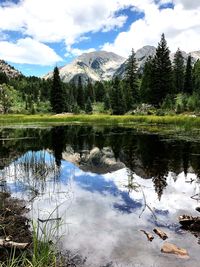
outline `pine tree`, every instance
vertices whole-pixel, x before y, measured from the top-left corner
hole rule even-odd
[[[153,102],[151,100],[152,80],[152,76],[153,62],[152,57],[149,57],[145,63],[143,74],[140,90],[140,98],[143,103],[149,103]]]
[[[58,67],[56,67],[54,68],[53,79],[51,91],[51,96],[50,100],[52,108],[52,111],[56,113],[62,113],[64,111],[65,107],[65,99],[62,84],[60,79]]]
[[[120,115],[124,114],[126,110],[126,106],[124,97],[121,86],[120,81],[118,77],[116,77],[113,82],[111,92],[111,104],[112,110],[114,115]]]
[[[95,102],[95,97],[93,84],[91,82],[89,78],[88,81],[88,82],[85,89],[85,98],[88,99],[88,96],[93,104],[94,100]]]
[[[104,98],[104,109],[106,110],[110,110],[111,106],[109,94],[107,93]]]
[[[197,60],[197,61],[194,66],[193,71],[193,82],[194,90],[200,97],[200,60]]]
[[[185,74],[184,90],[185,93],[192,94],[193,89],[192,78],[192,60],[191,55],[189,55],[187,61],[186,69]]]
[[[94,89],[95,87],[95,93],[96,101],[99,102],[103,102],[103,101],[105,94],[105,88],[103,83],[98,81],[95,83]]]
[[[164,34],[162,34],[161,39],[156,50],[156,54],[152,62],[152,75],[151,96],[151,104],[155,105],[156,106],[160,106],[167,95],[172,93],[173,84],[172,69],[170,58],[170,52],[166,42]]]
[[[90,98],[89,96],[86,103],[85,112],[88,114],[92,113],[93,109],[92,108],[92,104]]]
[[[84,110],[85,106],[85,103],[84,90],[82,83],[81,76],[79,76],[78,80],[77,95],[77,104],[78,104],[80,108]]]
[[[184,71],[185,73],[184,59],[181,51],[178,49],[174,56],[173,67],[174,85],[175,93],[183,92],[184,88]]]
[[[138,100],[138,85],[137,64],[134,50],[132,48],[131,54],[128,59],[126,64],[125,73],[125,80],[127,84],[127,90],[131,91],[126,94],[131,97],[131,102],[132,100],[135,104]]]
[[[128,111],[132,109],[133,108],[133,104],[134,104],[133,98],[130,86],[126,81],[123,81],[122,84],[123,93],[126,105],[126,111]]]

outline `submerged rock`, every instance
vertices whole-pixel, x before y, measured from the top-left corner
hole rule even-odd
[[[167,243],[164,243],[161,249],[162,254],[163,253],[174,254],[182,258],[189,258],[189,255],[186,249],[177,247],[177,246],[171,243],[165,242]]]

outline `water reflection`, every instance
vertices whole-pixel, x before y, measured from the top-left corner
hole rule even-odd
[[[166,140],[156,135],[139,134],[132,129],[114,128],[98,128],[74,126],[43,129],[7,129],[1,130],[0,146],[1,166],[0,176],[4,184],[1,189],[13,192],[15,196],[32,201],[32,216],[36,219],[46,219],[54,209],[54,217],[62,218],[63,226],[59,230],[62,237],[62,244],[64,248],[81,252],[81,254],[88,257],[87,266],[100,266],[112,261],[114,266],[170,266],[199,266],[199,248],[196,238],[189,233],[181,231],[177,221],[178,216],[184,213],[190,213],[194,214],[198,201],[191,198],[192,194],[200,196],[199,169],[199,154],[200,144],[196,143],[171,140]],[[170,235],[169,241],[189,250],[190,261],[183,261],[172,256],[167,256],[160,253],[162,241],[157,238],[151,243],[147,242],[140,229],[151,231],[157,225],[161,227]],[[144,210],[145,202],[150,206]]]

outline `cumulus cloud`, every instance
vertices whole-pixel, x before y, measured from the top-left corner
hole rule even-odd
[[[122,27],[127,20],[127,16],[119,14],[119,11],[132,5],[132,0],[110,0],[112,1],[104,0],[75,0],[71,1],[61,0],[21,0],[16,4],[11,1],[7,1],[3,3],[0,3],[0,31],[12,31],[19,32],[25,39],[27,36],[40,43],[41,52],[44,48],[41,43],[49,44],[48,43],[64,42],[66,45],[66,50],[67,54],[71,54],[78,55],[81,50],[71,48],[74,44],[82,39],[86,33],[89,33],[101,31],[106,32],[116,28]],[[16,45],[7,42],[2,44],[5,52],[5,43],[9,47],[17,47],[17,51],[19,51],[17,43]],[[51,58],[57,58],[53,53],[49,48],[49,52],[51,51]],[[3,58],[8,58],[8,55],[2,54]],[[25,56],[19,61],[25,61]],[[31,61],[29,57],[28,56],[26,61]],[[20,39],[18,43],[22,43]]]
[[[85,33],[89,32],[93,32],[101,30],[109,30],[123,25],[127,17],[123,15],[115,15],[119,10],[131,5],[132,1],[130,0],[110,0],[112,1],[104,0],[75,0],[71,1],[61,0],[24,0],[17,4],[11,4],[4,6],[0,6],[0,15],[1,19],[0,24],[0,29],[5,30],[16,30],[28,35],[41,42],[57,42],[65,40],[67,44],[71,44],[79,37]]]
[[[200,34],[200,2],[198,1],[176,0],[172,1],[162,0],[156,3],[149,0],[142,4],[144,5],[139,7],[144,11],[144,18],[136,21],[132,23],[128,31],[119,33],[119,34],[113,43],[105,43],[102,47],[102,49],[115,52],[125,56],[129,55],[131,48],[138,49],[145,45],[152,45],[157,46],[161,34],[165,33],[170,48],[173,52],[179,47],[187,52],[195,50],[200,50],[199,38]],[[174,3],[174,9],[170,8],[160,9],[160,5],[167,3]],[[196,2],[193,4],[190,2]]]
[[[62,60],[54,51],[54,50],[50,48],[46,45],[30,38],[25,38],[23,39],[19,39],[16,43],[12,43],[7,41],[0,41],[0,58],[2,58],[6,60],[6,61],[10,61],[16,63],[21,63],[45,65],[52,65]]]

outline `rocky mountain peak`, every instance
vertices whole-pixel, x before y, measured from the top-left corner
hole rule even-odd
[[[96,52],[85,53],[78,57],[73,61],[69,64],[65,65],[64,67],[60,68],[60,76],[63,81],[66,82],[74,81],[77,82],[78,77],[81,76],[83,82],[87,82],[88,80],[89,79],[93,81],[111,80],[115,72],[121,65],[126,59],[112,52],[100,51],[94,51]],[[44,78],[51,78],[53,74],[52,72],[47,74]]]
[[[11,66],[3,60],[0,60],[0,72],[2,72],[6,74],[9,78],[14,78],[18,77],[22,75],[22,73],[17,70],[13,67]]]

